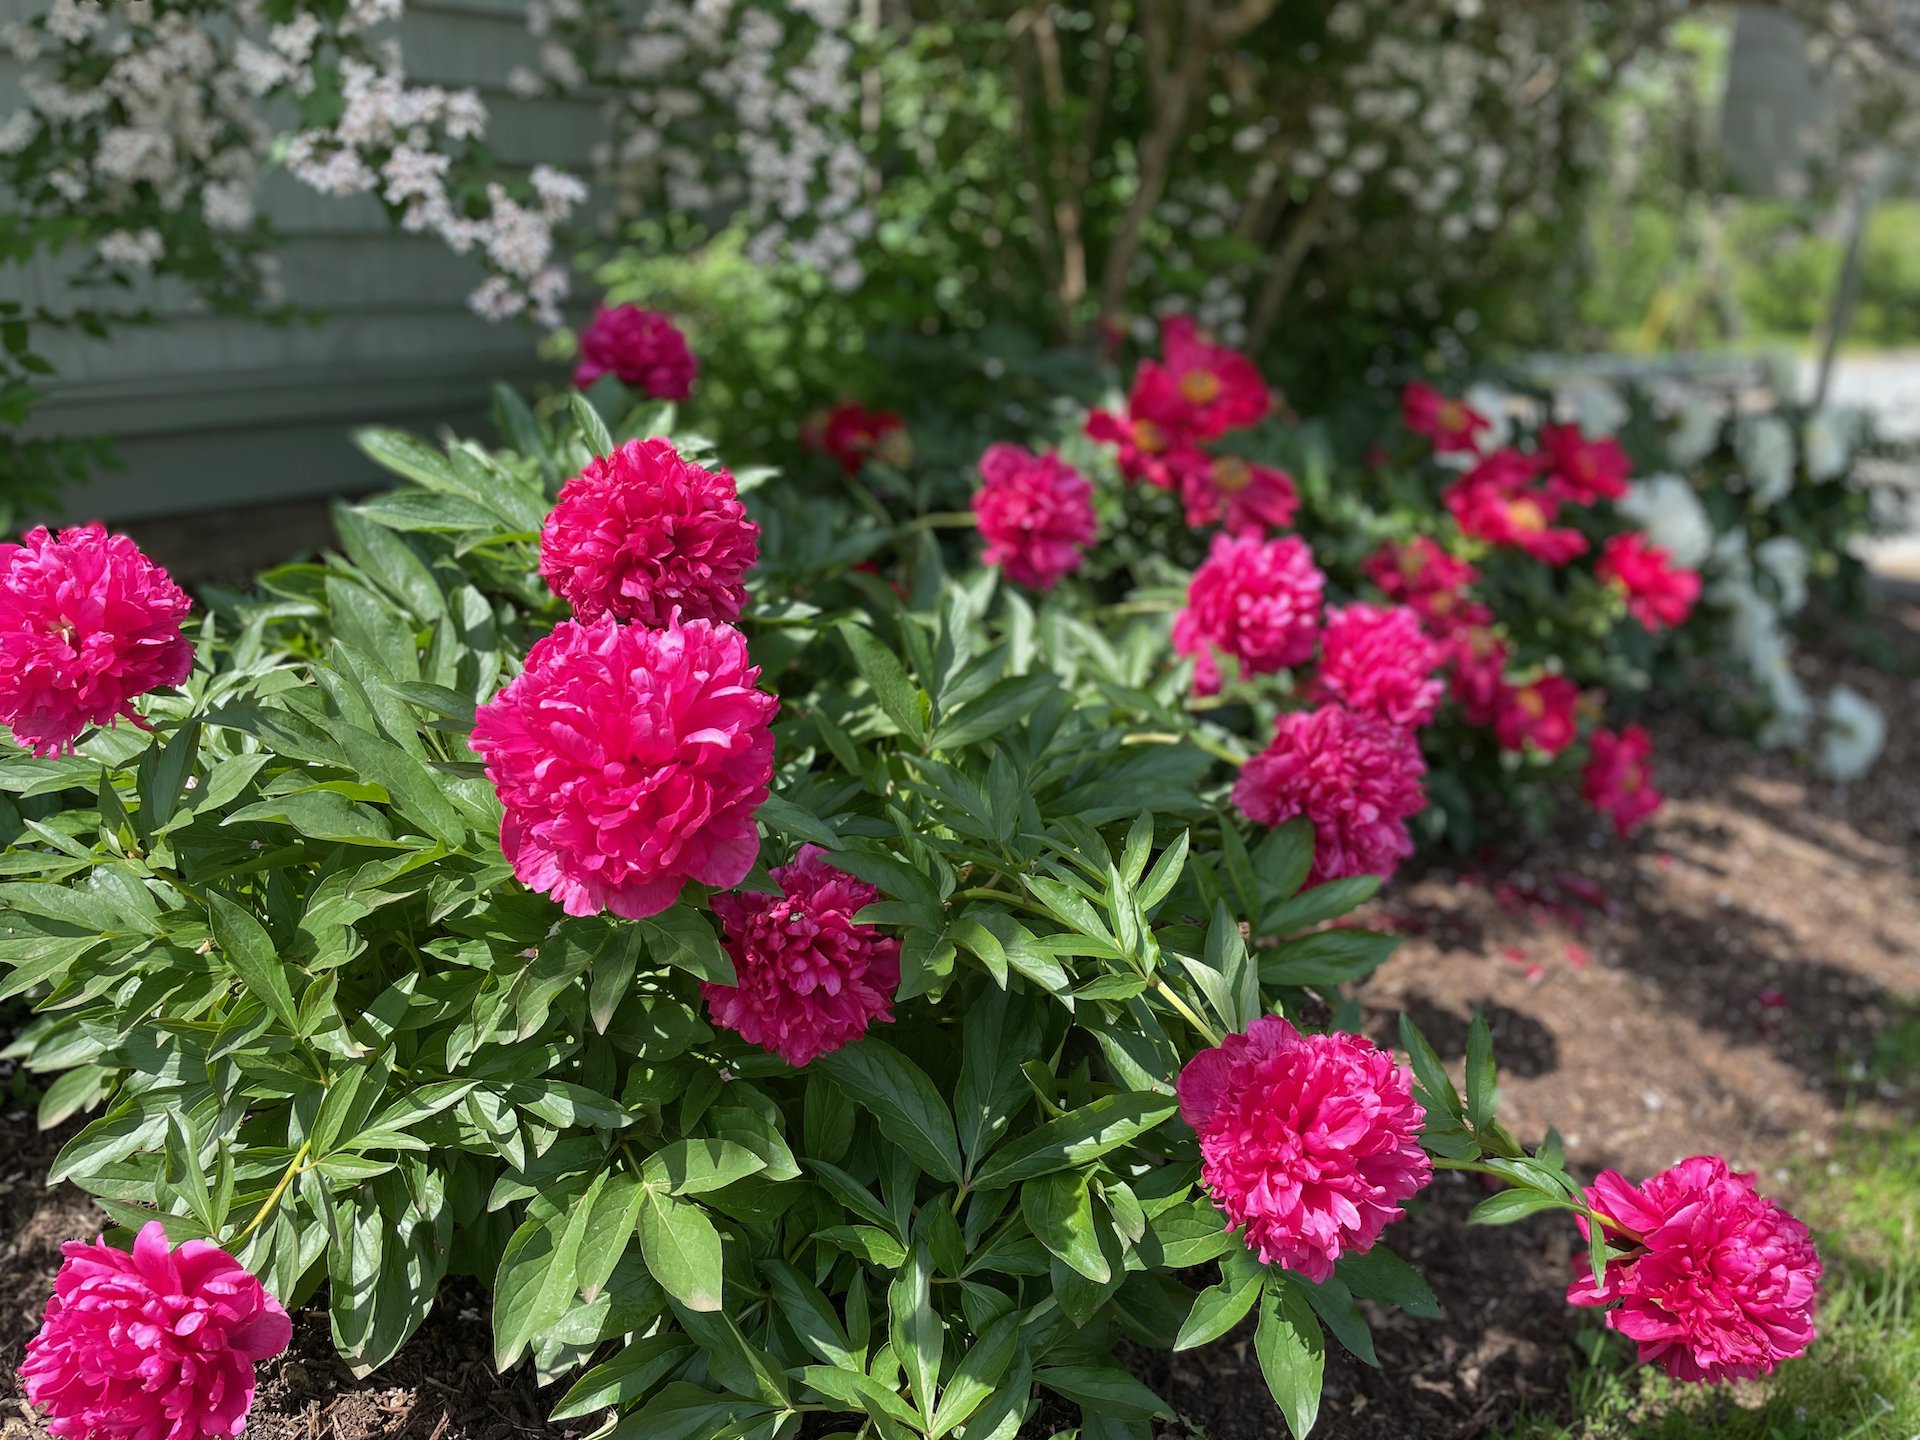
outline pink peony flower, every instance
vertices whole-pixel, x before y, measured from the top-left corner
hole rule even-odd
[[[1469,562],[1452,555],[1428,536],[1416,536],[1401,544],[1385,543],[1362,562],[1362,570],[1391,600],[1412,604],[1419,610],[1423,599],[1443,594],[1458,595],[1480,579],[1479,570]]]
[[[809,422],[802,433],[802,444],[835,459],[847,475],[857,474],[871,456],[899,469],[912,462],[913,448],[902,417],[892,412],[869,409],[856,402],[845,401]]]
[[[1284,1018],[1268,1015],[1188,1061],[1176,1084],[1182,1117],[1199,1135],[1202,1184],[1263,1264],[1276,1264],[1318,1284],[1330,1277],[1340,1256],[1366,1254],[1387,1224],[1403,1214],[1400,1203],[1430,1183],[1433,1166],[1418,1141],[1425,1114],[1412,1095],[1411,1079],[1391,1055],[1362,1036],[1344,1033],[1302,1034]]]
[[[1215,652],[1234,660],[1241,678],[1278,671],[1311,659],[1318,637],[1323,577],[1306,542],[1294,536],[1270,541],[1224,534],[1214,536],[1209,555],[1190,581],[1186,607],[1175,617],[1172,638],[1176,653],[1196,658],[1195,691],[1202,696],[1218,693],[1222,681]]]
[[[806,845],[789,864],[770,872],[782,896],[737,892],[713,898],[712,907],[723,923],[739,986],[701,985],[715,1022],[798,1067],[859,1038],[873,1021],[892,1021],[891,1001],[900,981],[899,942],[851,917],[880,898],[877,888],[835,869],[818,846]]]
[[[1759,1377],[1806,1350],[1817,1334],[1813,1314],[1822,1266],[1805,1226],[1755,1190],[1752,1175],[1732,1172],[1719,1157],[1693,1157],[1633,1187],[1617,1171],[1604,1171],[1586,1193],[1613,1245],[1627,1247],[1627,1254],[1609,1262],[1597,1286],[1584,1255],[1575,1261],[1576,1274],[1566,1296],[1572,1305],[1607,1307],[1607,1326],[1637,1342],[1640,1362],[1657,1365],[1678,1380],[1712,1382]]]
[[[1443,502],[1465,535],[1494,545],[1518,548],[1549,565],[1561,566],[1588,549],[1587,539],[1576,530],[1552,528],[1561,502],[1550,490],[1536,485],[1539,458],[1509,449],[1496,451],[1442,491]]]
[[[255,1364],[284,1352],[291,1340],[292,1323],[279,1301],[229,1255],[207,1240],[190,1240],[170,1251],[162,1223],[153,1220],[141,1229],[130,1254],[101,1242],[68,1242],[41,1330],[28,1345],[21,1372],[27,1399],[45,1411],[50,1432],[67,1440],[195,1440],[241,1436],[256,1390]]]
[[[755,813],[768,794],[774,746],[770,726],[779,702],[757,688],[744,637],[730,626],[696,618],[651,630],[603,618],[591,624],[566,621],[530,649],[523,672],[479,710],[472,741],[505,807],[500,842],[516,876],[531,889],[554,897],[571,916],[609,911],[628,919],[653,915],[673,905],[686,881],[731,888],[746,876],[759,853]]]
[[[1123,475],[1164,488],[1176,488],[1184,475],[1207,464],[1198,447],[1233,429],[1255,424],[1272,409],[1272,397],[1252,361],[1240,353],[1204,340],[1191,319],[1175,316],[1163,322],[1163,357],[1139,365],[1123,417],[1101,409],[1090,413],[1084,432],[1092,439],[1117,446]]]
[[[1429,634],[1448,638],[1463,630],[1492,624],[1493,616],[1488,607],[1470,598],[1466,589],[1480,580],[1479,570],[1469,562],[1454,556],[1429,537],[1417,536],[1400,545],[1385,544],[1362,562],[1362,570],[1390,598],[1410,606],[1418,614]]]
[[[1011,580],[1035,589],[1048,590],[1083,564],[1084,548],[1098,537],[1090,483],[1052,451],[1039,456],[1011,444],[997,443],[989,447],[979,463],[983,486],[973,497],[973,508],[980,533],[987,542],[982,563],[1002,568]]]
[[[668,439],[632,440],[565,483],[541,535],[540,570],[551,586],[588,623],[606,616],[659,629],[677,609],[684,619],[737,620],[748,596],[741,580],[758,558],[758,526],[747,518],[731,476],[683,460]]]
[[[1445,639],[1467,629],[1488,627],[1494,623],[1494,612],[1486,605],[1468,598],[1461,592],[1450,590],[1435,590],[1412,598],[1409,603],[1422,620],[1430,634]]]
[[[1403,424],[1414,433],[1430,440],[1437,454],[1471,453],[1477,450],[1481,433],[1490,427],[1490,421],[1460,400],[1444,396],[1430,385],[1415,381],[1404,386],[1401,398]]]
[[[1483,623],[1460,629],[1448,639],[1448,658],[1452,668],[1450,689],[1465,721],[1470,725],[1484,726],[1493,724],[1504,685],[1505,668],[1509,657],[1508,647],[1498,635]]]
[[[1549,674],[1529,683],[1516,686],[1503,684],[1495,703],[1494,725],[1496,741],[1502,748],[1518,751],[1530,743],[1548,756],[1559,754],[1577,739],[1577,711],[1580,695],[1575,683],[1563,675]]]
[[[1203,339],[1192,318],[1172,315],[1162,325],[1162,367],[1142,365],[1143,376],[1157,368],[1170,379],[1184,411],[1179,429],[1192,439],[1214,440],[1229,430],[1254,425],[1272,409],[1272,397],[1253,362],[1243,354]]]
[[[609,372],[625,385],[660,400],[686,401],[699,368],[682,332],[668,316],[627,303],[612,307],[601,304],[579,338],[580,359],[574,374],[574,386],[585,390]]]
[[[1281,715],[1272,744],[1244,764],[1233,790],[1233,802],[1252,821],[1274,827],[1304,813],[1313,823],[1316,838],[1309,884],[1361,874],[1390,875],[1413,848],[1406,821],[1427,803],[1421,782],[1426,768],[1414,735],[1407,729],[1329,704],[1311,711],[1294,711]]]
[[[1323,638],[1318,688],[1357,713],[1413,729],[1430,723],[1445,687],[1433,674],[1442,661],[1440,650],[1422,629],[1420,618],[1409,606],[1383,608],[1359,603],[1329,611]]]
[[[1659,809],[1665,798],[1653,785],[1650,759],[1651,743],[1647,732],[1639,725],[1630,725],[1618,734],[1596,729],[1591,738],[1591,757],[1583,773],[1583,795],[1596,811],[1611,818],[1622,839]]]
[[[1260,535],[1290,526],[1299,506],[1299,494],[1290,476],[1278,469],[1248,461],[1238,456],[1213,456],[1191,451],[1186,464],[1178,466],[1178,483],[1188,525],[1196,529],[1218,524],[1233,533]]]
[[[1702,590],[1699,573],[1674,566],[1667,550],[1652,544],[1648,536],[1637,531],[1613,536],[1605,544],[1595,570],[1599,578],[1626,596],[1629,613],[1650,632],[1684,623]]]
[[[1633,464],[1620,444],[1612,438],[1588,440],[1576,424],[1549,424],[1542,427],[1539,438],[1540,450],[1550,474],[1550,487],[1560,498],[1577,505],[1591,505],[1602,499],[1617,500],[1625,496]]]
[[[134,699],[155,689],[184,683],[192,668],[194,651],[181,626],[192,605],[183,591],[126,536],[112,535],[99,523],[62,530],[56,539],[45,527],[35,528],[18,543],[0,544],[0,721],[10,726],[17,742],[41,757],[69,752],[88,726],[113,724],[122,716],[145,728],[133,707]]]
[[[1090,412],[1083,433],[1097,442],[1115,446],[1121,473],[1130,481],[1143,481],[1163,489],[1177,488],[1179,472],[1194,461],[1195,452],[1174,442],[1174,438],[1155,420],[1133,415],[1123,416],[1101,409]]]

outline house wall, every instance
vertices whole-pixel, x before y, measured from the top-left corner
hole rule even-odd
[[[372,421],[429,430],[443,424],[476,429],[495,378],[524,384],[558,380],[563,372],[535,357],[536,332],[522,323],[490,324],[469,313],[465,297],[484,275],[474,258],[454,256],[433,238],[395,233],[373,199],[324,197],[277,172],[264,184],[263,209],[287,238],[281,267],[288,301],[323,312],[319,323],[282,326],[207,314],[180,285],[148,284],[125,297],[125,305],[150,307],[164,323],[121,330],[106,341],[54,334],[41,347],[58,369],[34,424],[44,433],[116,435],[124,468],[70,494],[67,517],[120,519],[258,504],[373,488],[382,475],[351,446],[350,429]],[[590,100],[518,100],[504,88],[508,71],[533,57],[521,0],[412,0],[400,29],[411,80],[478,88],[490,109],[489,144],[507,164],[525,168],[540,160],[584,174],[600,121]],[[78,304],[63,281],[72,261],[41,257],[27,267],[0,267],[0,295],[57,308]],[[0,115],[19,103],[19,64],[0,58]],[[45,10],[45,0],[0,0],[0,23]],[[579,307],[592,298],[577,280]]]

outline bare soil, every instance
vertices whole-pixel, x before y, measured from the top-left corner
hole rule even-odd
[[[1578,816],[1547,839],[1459,866],[1432,864],[1400,880],[1373,920],[1398,924],[1411,938],[1363,990],[1369,1028],[1384,1041],[1403,1007],[1455,1063],[1475,1008],[1490,1018],[1502,1072],[1502,1119],[1529,1143],[1557,1125],[1577,1174],[1615,1166],[1635,1178],[1691,1154],[1716,1151],[1780,1189],[1791,1166],[1824,1154],[1843,1125],[1911,1122],[1914,1098],[1872,1069],[1874,1036],[1911,1013],[1920,988],[1920,680],[1920,607],[1905,607],[1877,628],[1890,668],[1830,659],[1808,662],[1819,689],[1841,678],[1879,703],[1893,724],[1886,756],[1866,780],[1846,788],[1814,780],[1788,755],[1763,755],[1672,714],[1650,722],[1667,807],[1629,843]],[[1477,1179],[1446,1174],[1392,1231],[1391,1243],[1427,1273],[1446,1313],[1438,1323],[1375,1312],[1380,1371],[1330,1353],[1321,1434],[1333,1440],[1465,1440],[1494,1430],[1524,1404],[1548,1411],[1564,1400],[1579,1318],[1561,1300],[1573,1261],[1571,1230],[1546,1216],[1494,1231],[1465,1227],[1462,1217],[1485,1192]],[[322,1308],[301,1313],[290,1353],[264,1368],[250,1433],[257,1440],[478,1440],[577,1436],[591,1427],[550,1427],[526,1370],[495,1378],[482,1296],[469,1282],[450,1282],[423,1331],[379,1375],[357,1382],[333,1359]],[[0,1438],[44,1436],[18,1395],[13,1368],[37,1324],[64,1239],[96,1235],[101,1217],[71,1186],[48,1192],[40,1181],[61,1137],[38,1134],[29,1108],[0,1095]],[[1244,1331],[1198,1354],[1131,1356],[1142,1377],[1180,1412],[1165,1440],[1267,1440],[1282,1433]]]

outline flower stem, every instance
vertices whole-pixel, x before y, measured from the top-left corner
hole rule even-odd
[[[252,1218],[234,1237],[226,1249],[236,1248],[266,1220],[278,1203],[289,1185],[304,1167],[304,1162],[310,1152],[311,1140],[304,1140],[294,1154],[288,1167]]]
[[[1051,913],[1037,903],[1025,897],[1005,891],[984,887],[973,887],[955,891],[949,900],[963,900],[967,899],[995,901],[1023,908],[1037,914],[1051,917]]]
[[[1164,998],[1203,1036],[1216,1048],[1222,1041],[1221,1035],[1211,1026],[1162,978],[1156,978],[1153,983],[1154,989]]]

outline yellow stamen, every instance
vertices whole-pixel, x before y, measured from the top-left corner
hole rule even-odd
[[[1193,405],[1206,405],[1217,399],[1221,390],[1221,384],[1217,375],[1209,370],[1198,369],[1184,372],[1179,387],[1183,399]]]
[[[1523,498],[1509,502],[1507,510],[1509,520],[1516,529],[1529,533],[1540,532],[1546,528],[1546,518],[1538,503],[1530,499]]]
[[[1231,493],[1237,493],[1246,489],[1252,481],[1252,471],[1247,462],[1237,457],[1223,457],[1216,460],[1213,469],[1213,480],[1217,489]]]

